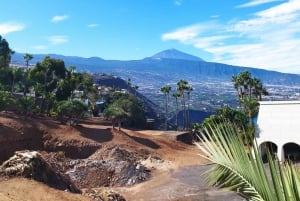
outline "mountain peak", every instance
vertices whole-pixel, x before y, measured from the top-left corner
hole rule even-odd
[[[204,60],[200,58],[186,53],[180,51],[176,49],[169,49],[162,51],[156,54],[149,58],[156,59],[174,59],[187,60],[198,61],[202,61]]]

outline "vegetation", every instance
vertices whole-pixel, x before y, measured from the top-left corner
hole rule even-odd
[[[146,122],[144,109],[142,105],[142,102],[135,96],[131,94],[127,93],[113,92],[115,93],[112,93],[107,101],[107,104],[103,112],[104,117],[105,117],[112,120],[113,126],[114,128],[115,124],[118,124],[119,129],[121,129],[122,123],[124,126],[142,128],[144,127]]]
[[[216,114],[211,116],[203,121],[202,125],[194,125],[192,130],[194,135],[200,133],[202,128],[213,123],[219,125],[217,126],[222,127],[224,122],[229,121],[233,122],[239,129],[239,134],[244,140],[248,140],[252,141],[254,138],[255,128],[254,124],[253,119],[258,113],[259,100],[260,101],[263,95],[268,95],[268,91],[264,88],[260,79],[252,77],[250,72],[244,71],[239,74],[232,77],[232,81],[235,88],[237,92],[239,104],[241,105],[241,109],[236,109],[226,106],[216,110]]]
[[[253,117],[257,115],[258,111],[258,105],[259,107],[258,101],[261,101],[262,97],[262,95],[268,95],[268,93],[266,89],[263,85],[260,79],[251,76],[251,72],[245,71],[237,75],[233,76],[232,77],[232,81],[237,92],[239,102],[243,109],[248,115],[249,120],[249,124],[253,125]]]
[[[186,80],[181,80],[177,82],[176,92],[172,93],[172,97],[175,99],[176,109],[175,113],[176,117],[176,121],[174,126],[177,130],[179,124],[178,121],[179,103],[180,103],[183,116],[181,125],[183,130],[189,129],[190,127],[189,113],[190,95],[193,89],[192,88]],[[164,85],[160,90],[164,95],[165,103],[165,119],[164,126],[166,131],[168,123],[167,120],[169,112],[170,99],[169,96],[172,88],[168,85]]]
[[[167,85],[163,87],[159,90],[163,93],[164,93],[165,97],[165,130],[167,130],[168,124],[168,116],[169,100],[169,94],[171,90],[171,86]]]
[[[88,107],[88,106],[81,101],[79,100],[74,99],[72,100],[64,100],[57,103],[57,109],[56,109],[59,120],[63,123],[66,123],[70,125],[77,125],[79,120],[79,119],[84,117],[84,113],[87,111]]]
[[[208,123],[203,130],[210,135],[201,134],[200,143],[195,143],[204,153],[200,155],[215,164],[208,174],[208,178],[207,179],[210,185],[235,191],[247,200],[256,201],[291,201],[300,200],[300,177],[299,170],[297,171],[296,166],[290,162],[281,163],[269,152],[267,169],[262,160],[255,141],[252,147],[249,143],[244,147],[244,141],[238,133],[240,132],[240,128],[229,122],[225,122],[222,127],[215,123]]]
[[[38,62],[34,67],[29,69],[29,61],[34,58],[32,55],[27,53],[23,56],[26,63],[26,69],[9,66],[11,55],[13,52],[9,47],[8,42],[0,36],[0,110],[12,109],[27,115],[34,113],[44,113],[48,115],[54,114],[58,114],[61,120],[67,116],[68,121],[78,122],[78,119],[82,116],[84,112],[88,110],[88,106],[81,101],[89,99],[89,107],[93,108],[97,99],[97,93],[96,89],[93,85],[93,79],[91,75],[86,73],[75,73],[75,67],[66,68],[63,60],[45,57],[42,62]]]

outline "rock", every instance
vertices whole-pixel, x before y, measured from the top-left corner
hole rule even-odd
[[[81,193],[81,190],[75,186],[67,175],[65,175],[56,169],[52,168],[50,164],[45,160],[39,152],[35,151],[17,151],[14,156],[13,156],[2,164],[0,167],[0,175],[11,177],[18,176],[22,176],[27,178],[31,178],[41,182],[45,183],[54,188],[61,190],[66,190],[75,193]]]
[[[98,189],[96,190],[89,190],[85,192],[83,192],[83,194],[88,196],[92,198],[93,200],[100,201],[126,201],[126,200],[123,196],[116,192],[112,190],[108,189]]]

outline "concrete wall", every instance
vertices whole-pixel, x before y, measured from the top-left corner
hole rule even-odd
[[[297,143],[300,147],[300,101],[261,101],[259,111],[257,122],[256,140],[257,140],[259,146],[266,142],[271,142],[277,145],[278,151],[278,158],[284,161],[284,153],[283,146],[287,143]]]

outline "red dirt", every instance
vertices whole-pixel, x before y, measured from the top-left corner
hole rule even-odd
[[[135,153],[134,157],[140,159],[144,165],[151,170],[151,179],[147,181],[131,186],[123,187],[113,187],[115,186],[104,187],[107,189],[113,189],[121,194],[128,200],[203,200],[199,194],[196,199],[189,195],[193,193],[195,186],[187,183],[180,179],[182,176],[182,168],[195,166],[205,162],[197,155],[200,150],[193,145],[189,145],[176,140],[177,132],[147,131],[135,131],[126,129],[122,129],[122,131],[112,130],[109,122],[99,118],[88,119],[82,122],[79,126],[73,127],[61,124],[53,118],[47,117],[26,117],[11,113],[0,113],[0,162],[6,160],[13,155],[14,151],[27,149],[32,150],[39,150],[46,153],[53,152],[58,153],[63,152],[69,160],[86,158],[99,160],[107,150],[117,146],[122,149]],[[2,178],[0,181],[0,201],[23,201],[54,200],[61,201],[86,200],[90,200],[89,196],[77,195],[53,189],[45,185],[35,181],[22,178],[6,179]],[[84,188],[82,192],[89,192],[93,186],[99,183],[97,177],[89,176],[87,178],[88,188]],[[201,174],[196,172],[195,176],[191,175],[192,178]],[[177,188],[182,193],[174,192]]]

